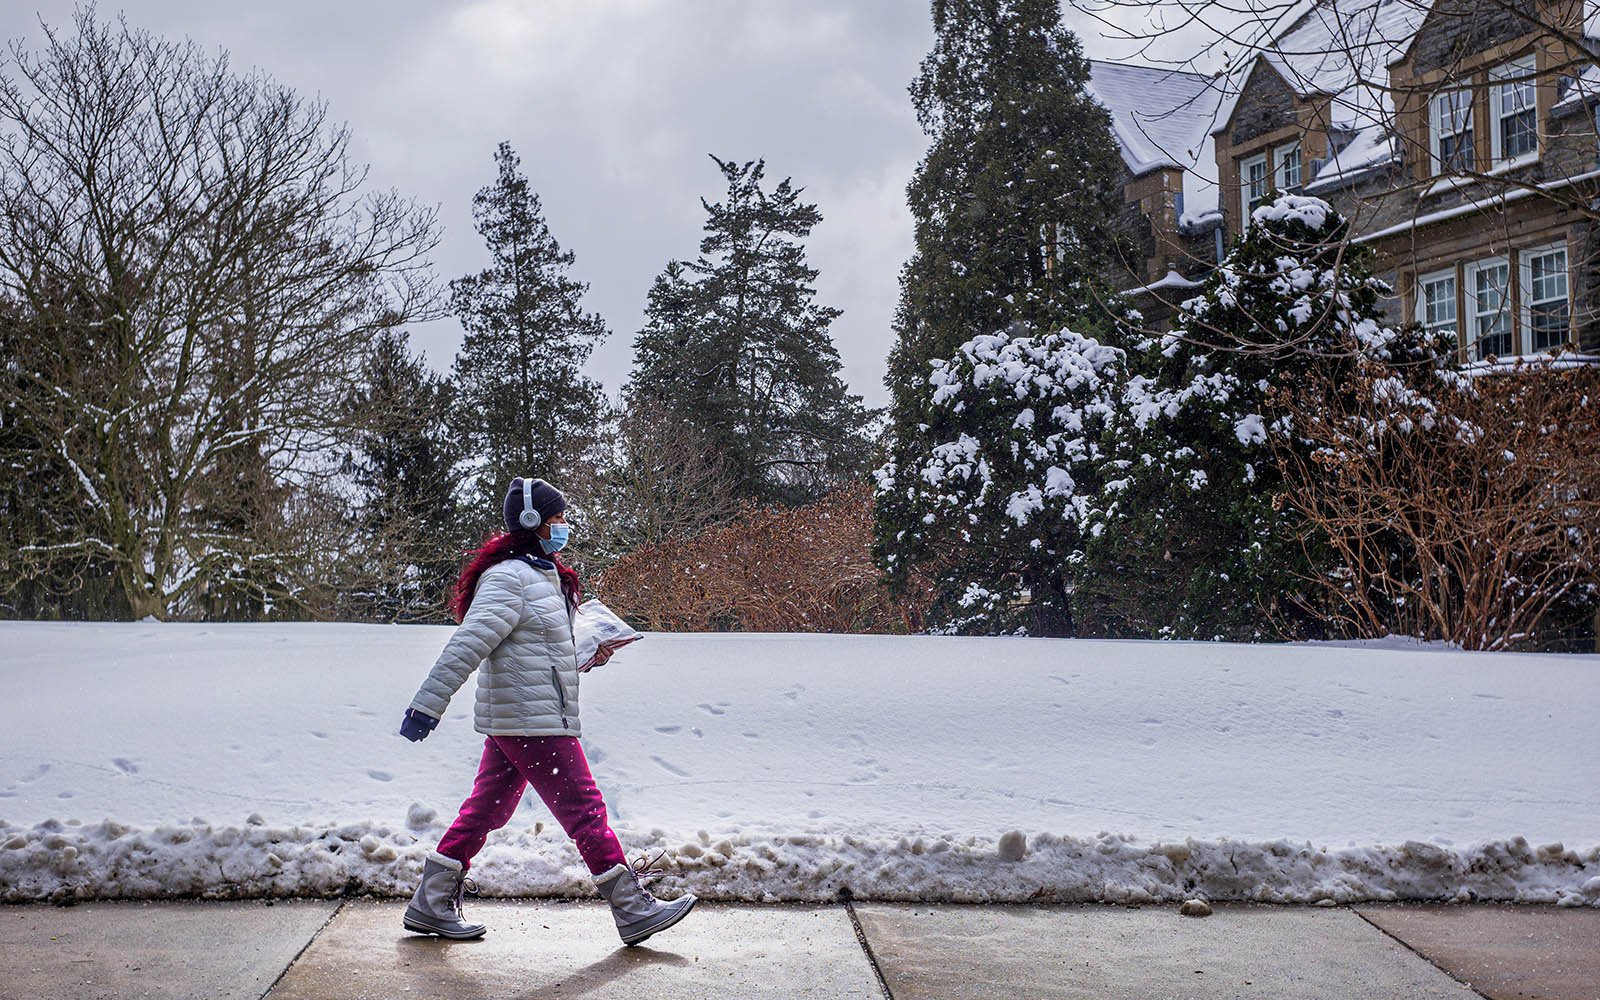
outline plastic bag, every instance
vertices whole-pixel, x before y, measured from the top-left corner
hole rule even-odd
[[[590,599],[576,609],[574,620],[574,635],[580,672],[586,672],[594,667],[602,652],[608,655],[619,648],[642,638],[640,634],[597,599]]]

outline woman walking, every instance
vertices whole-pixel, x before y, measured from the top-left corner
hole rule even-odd
[[[420,883],[403,917],[407,930],[459,939],[482,937],[487,927],[466,922],[462,910],[470,862],[492,832],[508,823],[529,783],[575,843],[603,898],[608,901],[624,944],[633,945],[683,919],[696,901],[691,894],[663,904],[644,889],[608,823],[606,808],[579,742],[579,675],[573,619],[583,591],[578,575],[556,555],[570,539],[564,495],[543,479],[513,479],[504,502],[505,532],[493,535],[477,550],[458,580],[451,609],[459,624],[405,714],[400,733],[413,741],[424,739],[442,717],[451,698],[475,669],[479,670],[474,728],[487,736],[476,780],[454,823],[427,858]]]

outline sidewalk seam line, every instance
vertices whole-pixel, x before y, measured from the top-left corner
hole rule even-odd
[[[876,979],[883,996],[888,1000],[893,1000],[893,995],[888,985],[878,961],[861,924],[851,901],[847,899],[844,904],[858,941],[863,950]]]
[[[1476,996],[1488,999],[1488,994],[1481,991],[1471,984],[1459,978],[1428,956],[1421,952],[1404,940],[1367,917],[1353,906],[1347,908],[1359,918],[1410,952],[1428,963],[1455,982],[1467,988]]]
[[[261,1000],[266,1000],[281,982],[286,975],[333,920],[341,911],[349,900],[341,898],[334,909],[312,934],[301,948],[295,954],[261,996]]]

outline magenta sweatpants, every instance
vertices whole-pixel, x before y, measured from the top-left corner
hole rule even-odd
[[[592,874],[599,874],[627,861],[620,844],[609,825],[605,806],[577,737],[488,736],[471,796],[462,804],[459,815],[438,845],[438,852],[462,863],[465,871],[476,854],[483,848],[489,833],[510,822],[527,785],[531,784],[565,832],[571,837]]]

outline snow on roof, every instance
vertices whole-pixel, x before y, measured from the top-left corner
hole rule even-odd
[[[1591,103],[1600,97],[1600,65],[1590,64],[1583,67],[1579,73],[1567,80],[1563,79],[1564,90],[1558,89],[1558,98],[1552,109],[1558,115],[1581,103]]]
[[[1387,228],[1354,236],[1353,243],[1368,243],[1408,232],[1426,226],[1477,212],[1493,209],[1503,209],[1505,205],[1542,193],[1547,193],[1600,177],[1600,168],[1583,173],[1546,182],[1530,187],[1520,187],[1501,192],[1482,192],[1480,197],[1469,187],[1466,199],[1461,204],[1419,215]]]
[[[1092,61],[1088,92],[1110,112],[1114,131],[1125,163],[1135,176],[1163,167],[1183,170],[1184,216],[1197,216],[1216,211],[1217,191],[1214,143],[1211,134],[1222,92],[1219,78],[1173,69],[1097,60]]]
[[[1148,284],[1126,290],[1125,295],[1135,296],[1168,289],[1176,289],[1185,290],[1200,287],[1204,282],[1188,278],[1173,270],[1169,270],[1166,275]]]
[[[1311,193],[1352,179],[1357,175],[1371,168],[1386,164],[1398,157],[1398,145],[1388,130],[1380,125],[1374,124],[1362,129],[1344,146],[1324,163],[1312,181],[1305,186],[1306,192]]]
[[[1385,121],[1392,111],[1386,93],[1388,63],[1407,47],[1432,5],[1422,0],[1322,0],[1305,13],[1285,31],[1262,46],[1231,80],[1213,132],[1219,132],[1228,124],[1241,91],[1259,61],[1270,65],[1300,97],[1323,94],[1332,96],[1332,126],[1359,130]]]
[[[1092,61],[1088,92],[1109,110],[1125,162],[1136,175],[1164,165],[1190,170],[1196,161],[1199,148],[1214,121],[1219,93],[1211,77],[1183,71],[1097,60]]]

